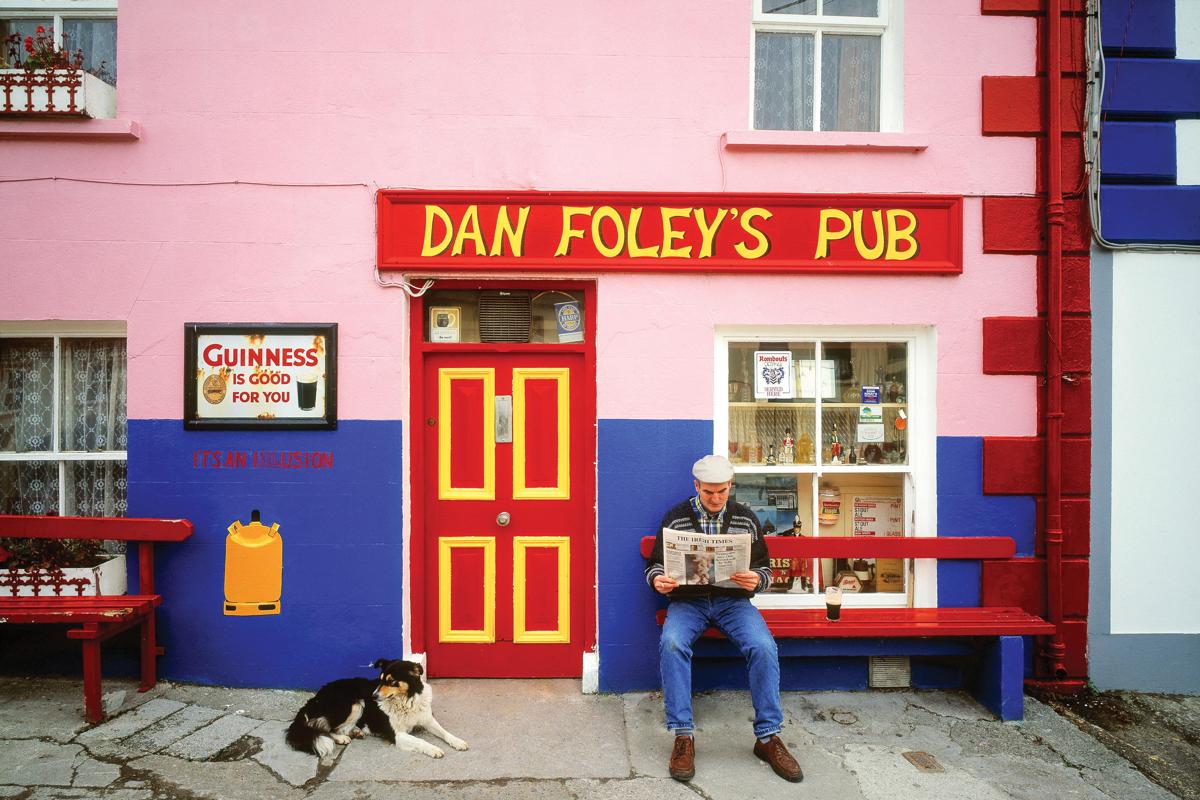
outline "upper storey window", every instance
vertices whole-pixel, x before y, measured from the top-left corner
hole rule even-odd
[[[115,87],[117,80],[116,40],[117,34],[117,0],[74,0],[70,2],[39,2],[35,0],[0,0],[0,68],[12,66],[25,61],[30,54],[25,42],[37,43],[40,37],[52,37],[54,48],[74,55],[77,50],[82,54],[82,69]],[[12,47],[18,48],[16,53],[11,52]]]
[[[830,131],[897,131],[901,129],[902,54],[901,49],[902,0],[753,0],[754,56],[753,104],[753,128],[763,130]]]

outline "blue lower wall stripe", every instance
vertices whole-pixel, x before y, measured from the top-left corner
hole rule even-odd
[[[711,420],[600,420],[598,424],[598,614],[600,655],[600,688],[604,691],[635,691],[659,688],[658,657],[659,629],[653,614],[666,603],[646,586],[642,577],[644,563],[638,551],[639,538],[654,532],[666,507],[691,493],[690,466],[696,458],[711,451],[713,432]],[[795,641],[782,646],[783,686],[789,689],[863,688],[867,683],[867,655],[912,655],[914,687],[960,686],[972,657],[944,641],[926,644],[933,650],[915,649],[910,640],[876,642],[846,641],[833,642]],[[1007,535],[1015,538],[1019,555],[1033,555],[1035,506],[1033,498],[1017,496],[991,497],[982,495],[982,437],[939,437],[937,444],[938,528],[944,535]],[[942,605],[971,606],[979,604],[979,564],[975,562],[947,562],[939,566],[938,590]],[[741,658],[698,659],[694,681],[697,688],[745,687],[745,668]],[[704,647],[718,647],[720,643],[704,643]]]
[[[364,665],[377,658],[402,655],[402,489],[402,424],[398,421],[340,420],[336,431],[184,431],[179,420],[129,420],[129,516],[189,518],[195,526],[193,538],[182,544],[157,547],[157,584],[164,597],[158,634],[168,653],[160,662],[160,675],[171,679],[238,686],[314,687],[333,678],[365,674]],[[236,519],[246,523],[256,507],[267,525],[278,521],[283,542],[283,586],[280,615],[249,617],[224,616],[222,608],[227,527]],[[322,453],[333,459],[328,468],[254,468],[254,453]],[[304,464],[303,456],[282,461]],[[323,466],[325,459],[306,459]]]

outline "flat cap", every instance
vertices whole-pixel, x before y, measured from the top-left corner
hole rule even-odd
[[[702,483],[723,483],[732,481],[734,474],[733,467],[726,457],[718,455],[707,455],[694,463],[692,473],[695,479]]]

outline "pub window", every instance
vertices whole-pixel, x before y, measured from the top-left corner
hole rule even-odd
[[[849,330],[833,335],[821,330],[808,335],[721,335],[718,347],[718,409],[715,427],[717,452],[726,452],[735,467],[734,498],[754,510],[768,536],[899,536],[932,535],[934,513],[932,392],[924,387],[932,351],[925,331],[899,336]],[[824,587],[839,585],[848,591],[846,604],[896,606],[931,604],[933,576],[914,573],[912,563],[899,559],[776,559],[774,584],[755,600],[760,607],[819,605]]]
[[[126,451],[127,447],[127,357],[125,336],[106,332],[72,333],[43,333],[35,329],[13,332],[0,327],[0,514],[12,514],[111,517],[125,515],[127,507]]]
[[[752,127],[758,130],[830,131],[897,131],[901,130],[903,67],[901,47],[902,0],[753,0],[753,82]]]
[[[0,67],[9,66],[11,59],[10,46],[19,47],[19,57],[23,60],[28,56],[23,45],[27,38],[37,40],[39,27],[52,38],[55,49],[82,53],[82,68],[114,87],[117,83],[116,39],[117,35],[117,0],[77,0],[71,3],[41,2],[34,0],[0,0]]]

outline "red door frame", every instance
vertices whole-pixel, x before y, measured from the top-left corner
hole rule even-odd
[[[592,464],[596,464],[596,367],[595,346],[596,324],[596,286],[594,282],[499,280],[437,280],[437,289],[477,290],[492,289],[546,291],[561,290],[584,295],[584,342],[577,344],[459,343],[428,343],[424,341],[425,297],[412,298],[409,305],[410,317],[410,392],[408,440],[410,445],[410,487],[409,573],[410,611],[409,619],[410,647],[414,653],[427,653],[426,608],[428,583],[425,578],[426,541],[424,488],[426,457],[422,436],[416,435],[424,421],[419,418],[424,402],[424,358],[426,353],[584,353],[583,375],[586,387],[579,412],[592,422],[592,434],[585,443]],[[571,576],[586,587],[584,652],[594,651],[596,636],[596,599],[595,576],[596,528],[593,514],[592,553],[585,576]],[[586,506],[595,509],[596,475],[594,471],[582,482]]]

